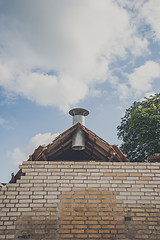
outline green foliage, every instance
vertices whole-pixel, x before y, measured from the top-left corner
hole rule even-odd
[[[118,133],[118,138],[122,140],[123,142],[120,148],[128,157],[132,161],[137,161],[135,162],[146,161],[147,157],[152,155],[155,153],[160,153],[160,93],[150,97],[141,102],[134,102],[130,108],[126,110],[125,115],[121,120],[121,124],[117,127]]]

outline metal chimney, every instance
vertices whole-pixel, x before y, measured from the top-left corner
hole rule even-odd
[[[85,135],[83,131],[82,131],[79,127],[73,135],[72,138],[72,149],[75,150],[84,150],[85,148]],[[90,112],[85,109],[81,108],[75,108],[71,110],[70,109],[69,113],[72,117],[73,115],[73,125],[77,123],[78,122],[82,124],[83,125],[85,125],[85,115],[86,117],[89,113]]]
[[[89,111],[85,109],[81,108],[73,108],[75,109],[71,109],[69,112],[70,115],[73,116],[73,125],[77,123],[78,122],[79,122],[83,125],[85,125],[85,115],[86,117],[89,113]]]

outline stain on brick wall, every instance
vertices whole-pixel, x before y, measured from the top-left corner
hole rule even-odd
[[[125,227],[123,219],[123,212],[122,201],[116,200],[115,193],[110,192],[103,188],[99,190],[94,188],[89,188],[85,189],[77,189],[77,191],[66,192],[60,196],[61,200],[60,206],[61,210],[60,239],[111,239],[109,238],[116,239],[120,238],[124,240],[124,231],[123,231]]]
[[[36,162],[28,161],[23,163],[21,167],[25,175],[15,183],[10,183],[5,187],[0,190],[0,239],[44,239],[55,239],[59,240],[66,239],[91,239],[122,239],[127,240],[132,239],[148,239],[155,240],[160,238],[160,164],[156,163],[119,163],[97,162]]]

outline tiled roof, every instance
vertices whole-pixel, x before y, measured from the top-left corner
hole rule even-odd
[[[154,155],[147,158],[148,161],[151,162],[160,162],[160,153],[155,153]]]
[[[81,124],[80,123],[76,123],[75,125],[68,129],[57,137],[55,139],[53,142],[46,146],[40,146],[36,149],[32,155],[30,155],[28,161],[95,161],[118,162],[129,162],[129,160],[121,151],[116,145],[111,145],[98,136],[90,130]],[[85,149],[80,151],[76,151],[72,149],[72,137],[75,132],[79,127],[84,133],[85,135]],[[11,183],[13,183],[17,181],[24,173],[20,169],[14,177],[14,173],[12,173],[12,178],[10,182]]]
[[[49,161],[60,160],[78,161],[80,160],[85,161],[89,160],[98,161],[105,161],[126,162],[130,161],[127,158],[120,150],[116,145],[111,145],[98,136],[90,130],[84,126],[79,123],[76,123],[76,124],[58,136],[52,143],[45,147],[39,146],[35,151],[30,157],[30,160],[35,161],[40,161],[45,160]],[[81,151],[76,151],[72,149],[72,137],[73,133],[79,128],[84,132],[85,136],[85,149]]]
[[[0,183],[0,189],[6,185],[6,183]]]

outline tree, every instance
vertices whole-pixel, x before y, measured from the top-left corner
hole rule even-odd
[[[128,158],[132,161],[140,162],[141,161],[146,161],[147,157],[152,155],[155,153],[160,153],[160,93],[144,99],[143,101],[138,102],[134,102],[130,108],[126,110],[124,117],[121,120],[121,124],[117,128],[118,133],[117,134],[119,139],[123,141],[120,147],[124,154],[127,154]]]

